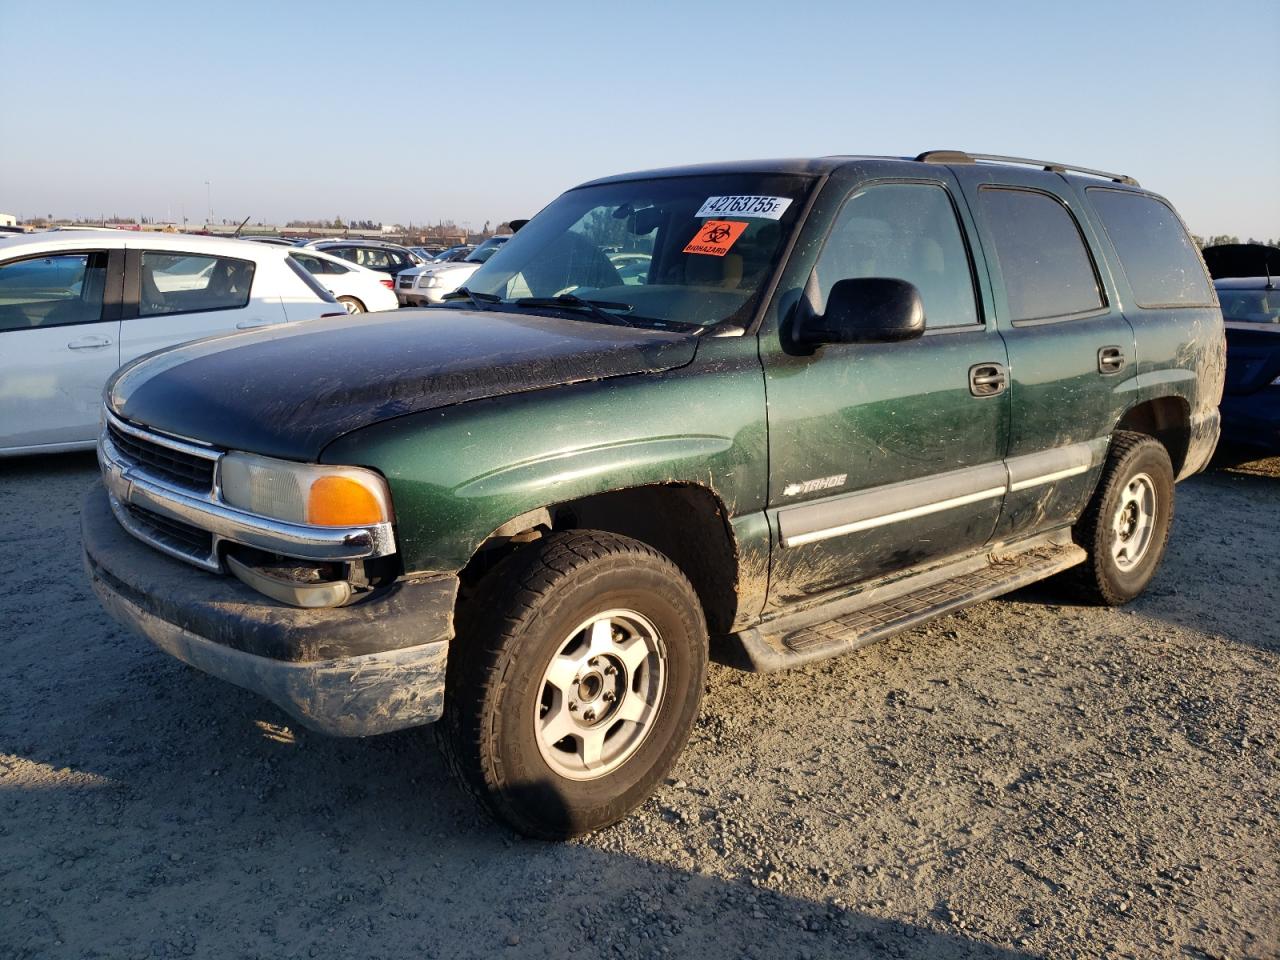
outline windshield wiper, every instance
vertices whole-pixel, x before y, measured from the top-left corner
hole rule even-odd
[[[571,293],[564,293],[553,297],[526,297],[510,301],[518,307],[574,309],[584,310],[600,321],[610,324],[631,327],[638,325],[622,315],[606,312],[612,310],[630,313],[634,308],[631,304],[583,299]]]
[[[460,286],[455,290],[442,296],[441,301],[449,301],[463,299],[469,300],[474,307],[483,308],[481,304],[502,303],[502,298],[492,294],[471,291],[465,286]]]

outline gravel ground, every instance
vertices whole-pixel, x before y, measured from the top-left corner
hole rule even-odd
[[[632,818],[580,843],[552,845],[524,841],[484,819],[449,781],[431,738],[417,731],[350,742],[308,733],[256,697],[190,670],[109,623],[88,590],[80,567],[76,504],[95,473],[89,457],[0,461],[0,614],[6,663],[0,678],[0,957],[830,957],[1280,956],[1280,603],[1275,576],[1280,539],[1280,460],[1218,470],[1182,485],[1170,556],[1149,594],[1122,611],[1074,606],[1051,583],[967,610],[840,660],[770,677],[713,668],[701,720],[668,785]]]

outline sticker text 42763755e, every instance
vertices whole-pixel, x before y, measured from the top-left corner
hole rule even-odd
[[[707,198],[694,216],[699,217],[720,217],[727,216],[779,220],[792,202],[790,197],[733,195],[731,196],[712,196]]]

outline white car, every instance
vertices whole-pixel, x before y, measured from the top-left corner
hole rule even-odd
[[[396,309],[400,305],[393,288],[393,280],[385,274],[359,266],[318,250],[291,250],[288,256],[301,265],[337,299],[350,314]]]
[[[102,389],[110,375],[123,363],[161,348],[203,337],[343,313],[342,305],[281,247],[205,236],[104,230],[50,232],[0,237],[0,456],[93,448],[98,431]],[[211,385],[210,398],[215,401],[219,389],[234,389],[235,384]]]
[[[444,295],[457,289],[488,260],[501,245],[510,239],[509,235],[489,237],[461,261],[428,264],[417,268],[403,271],[397,275],[395,293],[402,304],[407,305],[439,304]]]

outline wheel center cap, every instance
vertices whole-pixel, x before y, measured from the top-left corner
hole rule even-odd
[[[581,677],[578,687],[578,698],[585,703],[594,702],[601,694],[604,688],[604,677],[597,671],[591,671]]]

